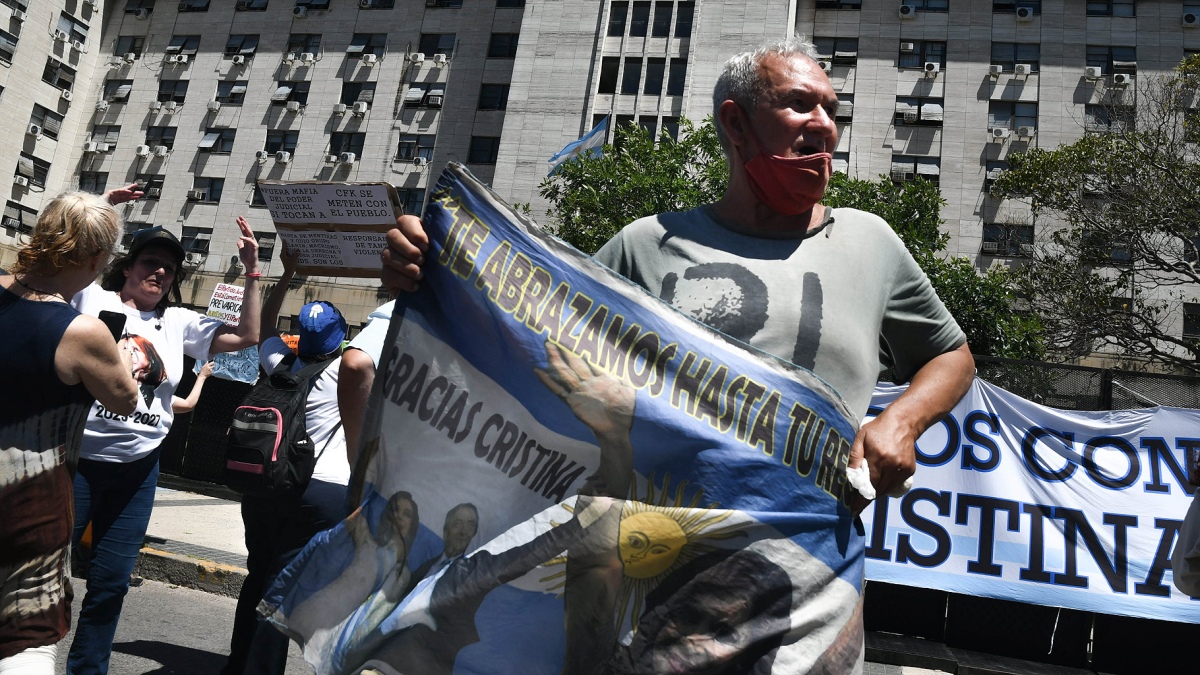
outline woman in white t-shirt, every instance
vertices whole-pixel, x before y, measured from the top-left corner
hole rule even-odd
[[[329,364],[311,379],[305,410],[305,424],[317,457],[312,477],[301,496],[288,498],[243,496],[241,508],[247,549],[247,577],[243,582],[236,607],[229,657],[221,675],[284,675],[290,638],[257,617],[256,608],[280,571],[289,564],[315,534],[333,526],[347,517],[346,488],[351,473],[337,400],[340,357],[348,325],[338,309],[328,302],[318,301],[303,305],[298,316],[299,338],[292,371],[323,361]],[[263,304],[261,322],[266,336],[274,327],[300,256],[285,250],[279,255],[285,270]],[[260,363],[266,373],[274,372],[293,351],[278,336],[270,335],[262,339],[259,346]]]
[[[136,410],[131,414],[119,414],[98,403],[89,411],[74,489],[76,519],[73,540],[76,551],[89,521],[92,527],[87,587],[68,658],[68,672],[77,675],[107,672],[112,643],[130,577],[149,522],[157,482],[159,448],[173,421],[172,398],[183,374],[185,354],[204,361],[213,353],[236,351],[257,343],[259,330],[258,245],[247,222],[239,217],[238,253],[246,271],[246,285],[240,321],[236,328],[194,311],[179,307],[185,250],[175,236],[161,227],[146,228],[134,234],[129,253],[113,262],[99,285],[93,284],[73,297],[72,305],[82,313],[97,316],[113,314],[125,324],[120,342],[130,357],[139,392]]]

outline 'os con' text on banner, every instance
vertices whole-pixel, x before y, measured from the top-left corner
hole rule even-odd
[[[866,578],[981,596],[1102,613],[1200,624],[1200,604],[1179,592],[1171,583],[1170,553],[1194,491],[1186,479],[1186,456],[1200,446],[1200,410],[1170,408],[1093,412],[1064,411],[1037,405],[978,379],[948,417],[919,439],[914,489],[903,498],[879,501],[862,516],[868,527]],[[904,390],[898,386],[877,388],[871,413],[876,414]]]

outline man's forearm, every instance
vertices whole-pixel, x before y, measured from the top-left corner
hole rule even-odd
[[[964,344],[958,348],[942,354],[932,359],[919,369],[912,379],[908,389],[890,405],[880,416],[898,417],[905,425],[910,427],[915,439],[944,417],[968,391],[974,378],[975,366],[968,344]]]
[[[290,283],[293,277],[293,272],[285,270],[263,303],[259,318],[260,326],[267,326],[272,331],[277,324],[278,315],[280,311]]]

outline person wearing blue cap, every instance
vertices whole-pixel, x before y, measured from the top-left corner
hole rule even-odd
[[[301,496],[293,498],[266,498],[244,495],[241,506],[247,550],[247,573],[238,598],[228,660],[222,671],[223,675],[259,674],[284,675],[289,638],[256,615],[257,605],[280,571],[292,560],[316,533],[333,526],[349,515],[346,505],[346,488],[350,475],[345,438],[338,409],[337,382],[343,341],[347,333],[347,322],[333,304],[321,300],[304,304],[298,316],[299,341],[292,371],[323,361],[330,364],[312,379],[305,409],[306,427],[318,457],[312,477]],[[273,330],[300,256],[285,249],[280,256],[285,271],[264,301],[260,323],[266,336],[259,343],[260,363],[267,374],[273,372],[292,351]]]

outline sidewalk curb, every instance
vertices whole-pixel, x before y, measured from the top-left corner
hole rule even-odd
[[[244,568],[212,562],[159,550],[145,546],[140,552],[133,572],[144,578],[234,598],[238,597],[247,572]]]

